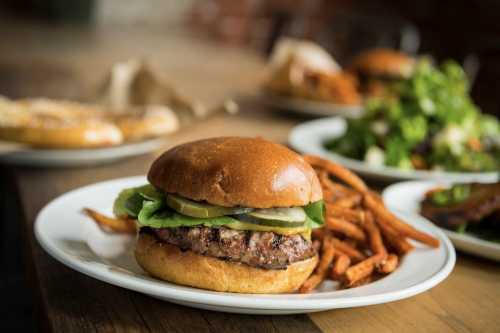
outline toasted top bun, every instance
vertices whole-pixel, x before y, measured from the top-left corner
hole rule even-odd
[[[186,198],[198,201],[205,201],[211,204],[228,207],[239,206],[258,208],[302,206],[322,199],[321,186],[313,169],[302,157],[283,146],[258,138],[228,137],[220,137],[191,142],[172,148],[159,157],[151,166],[148,176],[149,182],[156,187],[168,193],[174,193]]]
[[[241,263],[226,261],[212,257],[200,255],[190,251],[181,251],[179,247],[156,240],[152,235],[141,233],[138,238],[135,250],[135,256],[138,263],[144,270],[153,276],[174,283],[205,289],[226,292],[251,293],[288,293],[296,291],[305,281],[315,268],[318,260],[317,256],[291,264],[285,269],[265,269],[252,267]]]
[[[395,50],[378,48],[379,49],[373,49],[363,52],[356,57],[355,57],[350,66],[350,70],[362,74],[369,76],[383,76],[399,78],[406,78],[410,76],[413,70],[415,60],[406,54]]]

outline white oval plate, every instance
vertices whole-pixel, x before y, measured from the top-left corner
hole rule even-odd
[[[346,105],[329,103],[298,98],[284,97],[264,93],[258,94],[258,100],[264,104],[274,108],[289,110],[295,113],[315,117],[319,117],[342,116],[348,118],[359,118],[363,112],[363,107],[360,105]]]
[[[346,129],[346,122],[343,118],[337,117],[332,117],[309,121],[294,127],[289,135],[289,144],[296,150],[302,153],[313,154],[326,158],[339,163],[361,175],[374,179],[387,181],[400,180],[433,179],[452,182],[470,182],[474,181],[483,182],[496,181],[500,174],[496,172],[468,173],[435,171],[409,170],[403,170],[387,166],[377,167],[370,166],[362,161],[351,159],[327,150],[323,145],[327,140],[343,135]]]
[[[408,214],[420,214],[420,202],[424,199],[426,191],[439,186],[448,186],[451,184],[446,182],[418,181],[411,181],[394,184],[388,187],[384,190],[382,195],[385,204],[390,210],[401,212]],[[464,251],[464,252],[491,259],[500,261],[500,244],[481,239],[475,236],[466,233],[462,234],[445,229],[441,229],[450,239],[457,249]]]
[[[42,247],[51,255],[64,264],[82,273],[111,284],[143,293],[164,300],[198,308],[229,312],[256,314],[283,314],[312,312],[336,308],[356,307],[393,301],[409,297],[430,289],[447,277],[453,268],[455,261],[455,252],[450,242],[440,230],[421,217],[409,215],[401,216],[408,222],[440,239],[442,245],[438,250],[419,246],[402,261],[401,265],[395,272],[384,278],[368,285],[346,290],[337,290],[333,282],[324,283],[317,292],[309,294],[255,295],[215,292],[182,286],[158,280],[149,276],[140,269],[133,258],[133,237],[109,234],[102,231],[88,218],[80,213],[83,206],[90,207],[104,213],[110,214],[113,201],[120,190],[146,183],[146,178],[141,176],[114,180],[95,184],[71,191],[54,200],[41,211],[35,222],[35,235]]]
[[[0,161],[10,164],[18,165],[52,167],[88,166],[112,162],[124,158],[145,154],[156,150],[164,146],[166,142],[164,138],[156,138],[143,141],[102,148],[84,149],[25,149],[17,151],[0,153]]]

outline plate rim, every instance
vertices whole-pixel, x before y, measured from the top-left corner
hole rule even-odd
[[[368,296],[346,296],[346,298],[307,298],[308,295],[292,294],[274,295],[266,294],[262,295],[254,294],[220,293],[172,284],[162,281],[145,281],[142,277],[114,275],[119,273],[105,273],[101,271],[101,265],[94,266],[76,260],[69,254],[60,249],[49,239],[44,238],[42,229],[43,217],[54,206],[67,197],[81,191],[86,191],[95,186],[115,182],[119,183],[126,181],[145,180],[144,176],[120,178],[92,184],[69,191],[56,198],[46,205],[39,213],[35,221],[34,229],[35,237],[42,248],[50,255],[61,263],[83,274],[116,286],[132,290],[153,296],[168,299],[180,300],[191,303],[240,308],[247,308],[277,310],[301,310],[305,312],[326,309],[352,307],[384,303],[410,297],[430,289],[445,279],[452,272],[456,259],[455,251],[451,243],[444,233],[425,219],[418,219],[423,223],[428,223],[433,232],[441,240],[445,257],[438,271],[423,281],[399,290]],[[161,284],[164,288],[155,291],[157,284]],[[292,301],[289,299],[294,296]],[[334,293],[338,291],[327,292]]]
[[[318,145],[317,141],[323,139],[322,134],[327,126],[346,127],[346,119],[339,116],[332,117],[322,118],[303,122],[293,127],[289,133],[288,142],[292,148],[302,153],[313,153],[341,164],[358,173],[370,177],[376,177],[384,179],[409,180],[421,180],[444,179],[448,181],[455,181],[459,179],[463,179],[467,181],[491,181],[500,177],[499,172],[460,172],[438,171],[416,170],[402,170],[397,168],[385,166],[377,167],[370,166],[362,161],[346,157],[337,153],[326,150],[322,144]],[[314,147],[302,143],[305,136],[316,139]]]
[[[153,151],[168,143],[168,137],[160,137],[156,138],[152,138],[141,141],[124,143],[119,145],[93,148],[69,149],[43,149],[31,148],[26,150],[7,152],[0,154],[0,160],[10,164],[21,165],[46,166],[62,166],[83,165],[102,163],[118,159],[145,154]]]

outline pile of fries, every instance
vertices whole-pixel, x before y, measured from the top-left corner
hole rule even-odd
[[[439,240],[408,225],[392,214],[383,204],[378,194],[372,192],[362,180],[353,173],[339,165],[315,156],[305,155],[305,160],[312,165],[316,171],[322,187],[326,210],[325,223],[324,227],[312,231],[312,239],[313,245],[319,253],[320,259],[314,272],[300,288],[300,293],[308,293],[312,291],[323,281],[328,278],[340,282],[343,288],[349,288],[366,284],[394,271],[397,267],[402,257],[415,248],[408,240],[415,240],[432,247],[439,247]],[[103,229],[112,232],[132,234],[137,233],[135,221],[131,219],[108,217],[86,207],[83,212],[90,217]]]
[[[432,247],[439,247],[439,240],[408,225],[392,214],[383,204],[378,194],[372,192],[362,180],[353,173],[337,164],[312,155],[305,155],[305,160],[312,165],[316,171],[322,187],[326,209],[325,224],[323,228],[313,230],[312,236],[313,244],[321,257],[314,272],[300,288],[300,293],[308,293],[312,291],[324,280],[328,278],[340,282],[342,287],[347,288],[356,287],[373,281],[394,271],[397,267],[402,257],[414,249],[409,239],[418,241]]]

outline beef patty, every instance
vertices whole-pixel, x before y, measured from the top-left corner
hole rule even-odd
[[[212,228],[199,226],[195,227],[160,228],[149,231],[142,229],[141,232],[153,232],[159,240],[178,246],[183,250],[190,250],[196,253],[221,259],[244,263],[250,266],[271,269],[286,269],[287,265],[313,257],[316,253],[311,242],[306,240],[300,235],[281,235],[270,232],[242,231],[225,228]]]

